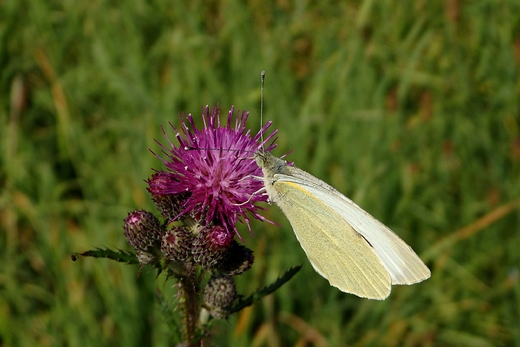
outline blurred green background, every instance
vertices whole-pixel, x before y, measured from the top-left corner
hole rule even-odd
[[[254,223],[255,238],[241,228],[246,244],[255,250],[256,262],[252,269],[239,277],[238,290],[246,294],[272,281],[289,267],[304,263],[302,271],[281,290],[213,327],[215,346],[520,346],[520,86],[520,3],[516,1],[409,0],[357,1],[145,1],[3,0],[0,7],[0,346],[168,346],[169,333],[154,297],[155,288],[166,291],[171,307],[176,308],[173,284],[145,268],[139,278],[136,267],[98,259],[69,260],[69,253],[101,247],[129,249],[122,232],[122,221],[127,212],[141,207],[155,212],[142,181],[163,164],[147,150],[160,150],[154,140],[164,141],[159,126],[179,123],[178,112],[200,113],[201,106],[219,104],[225,113],[231,106],[251,112],[249,126],[255,131],[259,130],[260,70],[267,71],[264,120],[272,120],[279,133],[277,156],[295,149],[287,159],[336,187],[398,233],[432,269],[432,278],[418,285],[395,287],[386,302],[370,301],[339,292],[313,271],[283,214],[273,205],[265,215],[282,226]]]

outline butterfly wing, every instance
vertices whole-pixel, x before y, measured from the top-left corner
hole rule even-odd
[[[389,295],[391,288],[391,278],[370,243],[360,234],[353,229],[340,214],[323,201],[321,196],[316,195],[316,189],[309,190],[309,185],[301,184],[300,180],[294,181],[290,176],[282,175],[275,175],[276,179],[272,186],[276,195],[274,199],[288,218],[300,243],[312,265],[318,273],[329,280],[330,284],[345,292],[352,293],[361,297],[382,300]]]
[[[285,182],[293,182],[307,191],[310,195],[315,196],[322,201],[335,212],[358,233],[362,235],[370,244],[384,266],[391,276],[392,284],[411,284],[420,282],[430,277],[430,271],[409,245],[404,242],[400,237],[356,204],[329,185],[304,171],[294,167],[289,167],[291,175],[277,175],[280,183]]]

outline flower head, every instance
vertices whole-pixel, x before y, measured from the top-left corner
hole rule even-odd
[[[245,111],[234,118],[234,106],[228,113],[226,126],[220,124],[220,112],[218,107],[210,109],[207,105],[202,115],[204,127],[198,130],[191,114],[182,114],[180,131],[170,124],[175,131],[179,146],[174,145],[163,130],[164,135],[170,146],[161,145],[166,158],[162,158],[168,171],[157,173],[162,179],[148,181],[153,196],[183,194],[183,202],[176,219],[189,214],[203,226],[222,225],[226,231],[232,235],[237,234],[236,223],[239,220],[246,223],[251,233],[248,214],[260,220],[267,220],[258,213],[259,208],[255,203],[267,200],[265,196],[257,193],[263,186],[262,182],[254,178],[263,174],[252,158],[252,154],[271,140],[276,133],[276,129],[262,143],[261,136],[272,123],[267,122],[255,136],[251,136],[250,131],[246,129],[246,123],[249,113]],[[272,144],[265,149],[271,151],[276,145]],[[216,241],[226,239],[219,236]]]

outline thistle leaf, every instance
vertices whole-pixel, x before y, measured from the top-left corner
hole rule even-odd
[[[256,291],[244,299],[240,298],[236,304],[232,306],[230,310],[230,314],[237,312],[259,300],[275,291],[288,281],[301,269],[302,265],[301,265],[288,269],[281,277],[276,279],[276,281],[265,287]]]
[[[84,257],[105,258],[114,260],[122,263],[133,264],[140,264],[135,254],[131,252],[123,250],[116,251],[106,248],[105,249],[97,248],[97,249],[84,252],[80,253],[72,253],[70,257],[74,262],[80,257]]]

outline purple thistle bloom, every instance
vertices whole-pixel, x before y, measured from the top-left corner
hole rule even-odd
[[[246,128],[246,122],[249,114],[246,110],[236,117],[233,127],[234,107],[229,111],[226,125],[221,127],[219,106],[210,109],[207,105],[202,115],[204,127],[198,130],[191,114],[182,114],[180,132],[170,122],[180,146],[177,147],[170,141],[163,128],[163,133],[170,146],[165,146],[158,142],[167,158],[161,158],[168,170],[162,173],[170,178],[162,180],[160,185],[154,185],[152,194],[174,194],[189,193],[176,219],[184,215],[195,216],[202,226],[222,225],[228,233],[238,234],[235,223],[239,220],[245,223],[251,233],[248,214],[259,220],[268,221],[256,211],[264,209],[254,205],[258,202],[267,200],[267,196],[255,193],[263,187],[263,182],[252,176],[262,176],[262,172],[252,157],[253,153],[266,145],[278,131],[274,131],[261,143],[261,136],[272,124],[268,121],[253,138]],[[272,144],[265,149],[269,151],[277,146]]]

